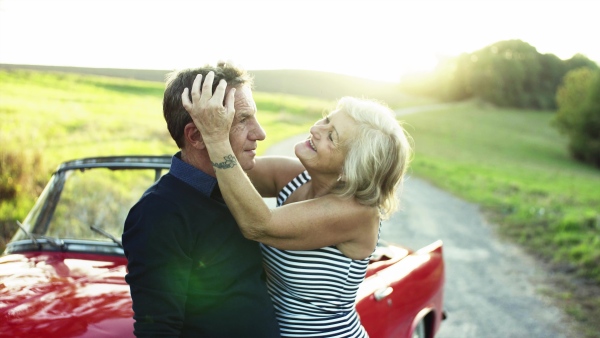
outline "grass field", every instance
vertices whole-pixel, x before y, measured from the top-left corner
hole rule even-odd
[[[596,319],[600,314],[600,183],[600,171],[595,168],[573,161],[566,151],[566,140],[551,127],[552,112],[499,109],[471,102],[452,107],[403,117],[407,129],[414,138],[416,154],[411,169],[414,175],[427,179],[443,189],[481,206],[490,221],[496,224],[499,233],[519,243],[552,267],[559,292],[551,294],[575,318],[585,325],[586,336],[594,337],[600,328]],[[575,276],[586,278],[573,280],[570,276]]]
[[[0,70],[0,118],[2,122],[0,128],[0,197],[12,194],[5,191],[7,186],[13,187],[15,199],[0,198],[0,220],[22,220],[53,171],[60,162],[81,157],[138,154],[158,155],[175,153],[177,149],[168,132],[162,114],[162,99],[164,83],[132,80],[86,75],[16,70]],[[269,145],[290,136],[305,132],[326,111],[334,107],[335,102],[288,95],[256,92],[254,96],[259,110],[258,116],[264,128],[268,131],[266,140],[259,143],[259,153],[265,150]]]
[[[567,272],[600,283],[600,170],[572,161],[566,150],[566,140],[551,127],[552,112],[499,109],[469,101],[457,106],[402,117],[409,132],[414,137],[416,154],[411,169],[413,173],[464,199],[479,204],[502,234],[522,244],[533,253]],[[60,162],[78,157],[126,154],[172,154],[177,150],[167,131],[162,114],[163,83],[71,74],[0,70],[0,221],[22,220],[52,171]],[[261,125],[268,131],[267,140],[259,144],[259,153],[278,141],[307,131],[309,126],[325,111],[334,107],[334,102],[290,95],[255,92]],[[600,309],[599,296],[595,295],[566,309],[581,320],[589,318],[590,308]],[[559,296],[568,299],[575,298],[577,290],[567,289]]]
[[[415,140],[416,154],[412,167],[416,175],[426,178],[448,191],[482,206],[501,226],[501,232],[528,246],[536,252],[557,262],[568,262],[574,265],[578,273],[600,282],[600,170],[574,161],[568,156],[565,139],[550,126],[553,113],[547,112],[489,108],[473,103],[452,108],[406,116],[407,129]]]

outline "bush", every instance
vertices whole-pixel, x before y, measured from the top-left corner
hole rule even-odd
[[[4,221],[0,220],[0,253],[4,251],[7,243],[9,242],[13,235],[17,232],[18,228],[16,224],[16,222],[10,221]]]
[[[553,123],[558,130],[569,138],[569,151],[575,159],[600,167],[600,71],[584,67],[567,72],[562,85],[557,92],[556,99],[559,108]]]
[[[28,156],[25,152],[9,151],[2,150],[0,153],[0,214],[2,217],[1,221],[23,220],[32,204],[42,191],[48,178],[48,171],[44,170],[44,165],[40,153],[35,153]]]

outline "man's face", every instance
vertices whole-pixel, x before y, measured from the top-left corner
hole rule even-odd
[[[251,89],[246,86],[236,88],[234,105],[235,109],[235,117],[232,124],[229,137],[234,154],[243,170],[247,171],[253,168],[255,163],[254,159],[256,155],[257,141],[265,140],[266,134],[260,125],[256,117],[257,110],[256,105],[253,99]]]

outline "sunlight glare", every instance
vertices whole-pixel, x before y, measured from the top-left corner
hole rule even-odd
[[[431,71],[440,59],[474,51],[501,40],[520,39],[531,44],[542,53],[552,53],[564,59],[581,52],[593,60],[600,60],[600,49],[592,44],[595,18],[592,11],[578,11],[578,5],[585,4],[585,0],[538,1],[534,0],[513,1],[385,1],[381,0],[365,1],[308,0],[304,1],[183,1],[179,0],[119,1],[30,0],[26,1],[0,0],[0,63],[171,70],[176,68],[193,67],[223,59],[235,61],[250,70],[269,69],[306,69],[333,72],[386,81],[399,81],[404,74]]]

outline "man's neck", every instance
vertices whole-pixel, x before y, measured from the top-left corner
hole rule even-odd
[[[204,151],[192,151],[184,149],[181,149],[181,160],[186,163],[196,168],[213,177],[216,177],[215,169],[213,167],[209,157],[208,152]]]

